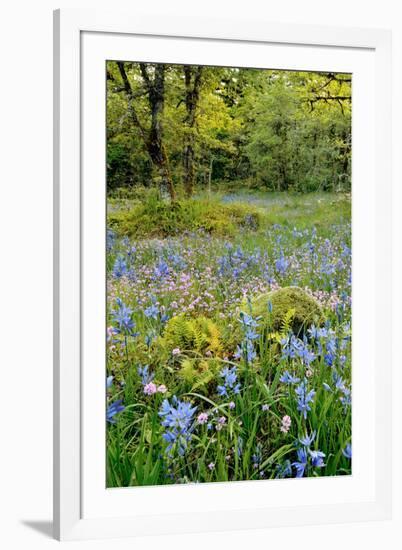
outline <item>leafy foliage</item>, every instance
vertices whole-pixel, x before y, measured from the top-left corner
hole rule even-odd
[[[183,67],[178,65],[164,65],[163,108],[158,122],[164,133],[159,136],[175,188],[180,189],[186,180],[185,164],[186,154],[184,144],[191,144],[194,160],[190,167],[195,173],[196,190],[203,190],[235,181],[249,187],[274,190],[315,191],[350,191],[351,169],[351,76],[346,74],[296,72],[216,67],[203,67],[197,98],[190,125],[188,118],[188,91],[184,84]],[[153,173],[148,138],[144,140],[152,125],[147,83],[144,79],[144,66],[150,80],[155,75],[158,65],[152,64],[126,63],[125,69],[132,96],[128,100],[117,62],[107,62],[108,193],[120,187],[149,186],[158,179]],[[133,108],[137,116],[133,120],[132,113]]]
[[[162,338],[164,347],[165,346],[171,351],[177,348],[184,352],[194,352],[198,354],[204,354],[208,352],[214,355],[219,355],[222,351],[221,333],[219,328],[212,320],[202,316],[195,318],[187,318],[183,315],[179,315],[171,318],[166,325]]]

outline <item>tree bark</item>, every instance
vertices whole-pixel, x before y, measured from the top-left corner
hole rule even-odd
[[[193,69],[191,66],[184,66],[185,86],[185,97],[186,111],[184,145],[183,154],[184,180],[184,188],[187,197],[191,197],[194,191],[195,175],[194,161],[195,159],[195,137],[194,130],[196,119],[196,113],[198,105],[200,92],[202,71],[201,65]]]
[[[136,97],[129,82],[125,68],[124,62],[117,62],[118,67],[123,81],[123,87],[127,97],[128,103],[128,109],[134,124],[139,130],[145,146],[150,157],[162,192],[166,189],[169,194],[171,199],[175,201],[176,195],[170,172],[168,157],[163,142],[163,130],[162,119],[164,107],[165,91],[165,74],[166,68],[164,64],[159,64],[155,65],[155,73],[153,79],[149,75],[146,64],[141,63],[140,68],[151,113],[151,123],[149,128],[145,128],[141,123],[135,109],[134,102]]]

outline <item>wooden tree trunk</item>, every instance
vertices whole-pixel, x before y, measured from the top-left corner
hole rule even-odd
[[[183,156],[184,178],[184,186],[185,192],[188,197],[192,196],[194,191],[195,177],[195,152],[194,148],[195,142],[195,137],[194,130],[196,119],[196,112],[198,104],[201,84],[202,67],[193,68],[190,66],[184,66],[184,70],[186,94],[185,98],[186,110],[186,128],[184,140]]]
[[[155,72],[153,80],[148,73],[147,65],[143,63],[139,64],[151,112],[151,124],[149,129],[144,127],[141,123],[134,107],[135,96],[127,76],[123,62],[117,62],[118,67],[123,81],[124,87],[128,102],[128,109],[134,123],[140,131],[145,146],[153,164],[153,170],[157,177],[161,190],[166,189],[170,196],[171,200],[175,200],[176,196],[174,187],[170,172],[168,158],[163,142],[163,130],[162,119],[164,107],[165,91],[165,74],[166,68],[164,64],[155,65]]]

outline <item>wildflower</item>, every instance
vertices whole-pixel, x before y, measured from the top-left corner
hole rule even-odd
[[[224,367],[220,373],[220,376],[224,379],[223,384],[217,385],[217,391],[218,395],[223,396],[228,396],[229,393],[238,394],[240,391],[240,383],[237,382],[237,377],[236,368],[234,365],[232,368],[228,367]]]
[[[113,417],[117,414],[125,410],[125,408],[122,404],[122,399],[119,399],[108,406],[106,414],[106,418],[108,422],[113,424],[116,423],[116,419]]]
[[[284,416],[283,416],[280,430],[284,433],[288,433],[289,430],[291,425],[291,420],[290,416],[286,415]]]
[[[300,385],[296,387],[295,392],[298,398],[297,403],[297,409],[301,412],[305,419],[307,418],[307,412],[311,410],[309,403],[312,402],[315,395],[315,390],[311,390],[307,393],[307,380],[306,377]]]
[[[323,461],[324,456],[326,455],[322,452],[317,450],[310,450],[308,451],[311,457],[312,461],[312,465],[315,467],[324,467],[325,465]]]
[[[176,396],[173,396],[171,402],[167,399],[164,400],[160,409],[159,414],[162,418],[161,423],[166,430],[162,436],[168,444],[166,450],[168,456],[172,456],[173,449],[176,445],[180,456],[183,456],[187,448],[187,444],[191,440],[193,428],[193,416],[197,407],[192,407],[191,403],[179,400]]]
[[[215,464],[212,462],[211,461],[208,465],[208,469],[211,471],[215,468]]]
[[[275,267],[279,274],[284,275],[288,269],[289,263],[284,256],[282,251],[281,254],[279,258],[275,261]]]
[[[332,392],[332,389],[331,388],[327,383],[323,382],[323,386],[326,391],[328,392]]]
[[[226,423],[226,418],[223,416],[218,419],[218,422],[216,426],[216,430],[219,431],[221,430]]]
[[[163,384],[162,384],[157,387],[157,391],[158,393],[162,393],[163,394],[167,392],[167,387]]]
[[[157,387],[152,381],[144,386],[144,394],[148,395],[152,395],[156,393],[157,391]]]
[[[267,404],[263,404],[261,408],[263,412],[265,412],[269,410],[270,406]]]
[[[296,468],[296,478],[300,478],[303,477],[307,463],[308,458],[306,450],[303,448],[301,448],[297,450],[297,455],[298,461],[292,463],[292,466]]]
[[[167,263],[162,260],[155,266],[154,273],[155,277],[158,278],[165,278],[169,273],[169,268],[167,264]]]
[[[231,401],[228,406],[229,406],[229,410],[230,408],[231,410],[235,408],[235,403],[232,401]]]
[[[111,386],[113,382],[114,377],[111,375],[112,376],[108,376],[106,380],[106,387],[108,390]]]
[[[297,384],[299,381],[300,383],[300,378],[298,378],[294,376],[291,375],[287,369],[280,378],[280,382],[288,384]]]
[[[174,348],[172,351],[172,355],[175,356],[180,354],[181,352],[180,348]]]
[[[349,388],[345,388],[343,391],[343,395],[344,396],[340,397],[340,401],[343,405],[345,409],[349,406],[351,405],[351,391]]]
[[[204,412],[203,412],[198,415],[197,420],[198,424],[205,424],[208,420],[208,414]]]
[[[119,299],[116,302],[118,306],[117,310],[113,312],[113,320],[118,326],[114,330],[118,333],[124,334],[125,335],[136,336],[140,333],[134,333],[135,322],[132,318],[133,310],[127,306]]]
[[[125,275],[126,275],[128,271],[126,259],[122,256],[118,256],[115,261],[112,272],[114,277],[116,278],[120,278]]]
[[[310,436],[306,433],[304,437],[299,439],[299,442],[306,447],[309,447],[314,440],[316,435],[316,431],[313,431],[311,435]]]
[[[108,328],[107,326],[107,342],[111,342],[113,339],[113,335],[116,334],[116,331],[113,326],[109,326]]]
[[[257,356],[254,346],[253,340],[257,339],[258,335],[255,330],[258,326],[258,319],[255,319],[251,316],[241,311],[240,316],[240,321],[244,335],[244,338],[241,344],[237,348],[235,355],[236,359],[244,358],[246,362],[251,363],[254,361]]]
[[[149,369],[148,365],[143,366],[145,367],[138,367],[137,370],[138,373],[141,378],[141,382],[144,387],[146,385],[153,381],[154,375],[151,373],[149,373]]]
[[[352,447],[350,443],[348,443],[344,449],[342,451],[343,456],[350,460],[352,459]]]
[[[286,477],[288,477],[292,474],[292,470],[290,461],[286,460],[283,464],[277,464],[276,469],[276,478],[278,479],[282,479]]]
[[[152,305],[145,309],[144,312],[144,313],[147,318],[152,318],[156,320],[157,320],[159,312],[159,311],[156,305],[154,304],[152,304]]]

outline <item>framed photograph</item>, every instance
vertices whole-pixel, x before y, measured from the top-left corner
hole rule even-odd
[[[391,179],[390,32],[380,30],[284,25],[262,21],[146,17],[126,14],[62,10],[54,13],[54,235],[55,239],[54,382],[54,526],[58,540],[238,529],[384,519],[391,515],[391,327]]]

